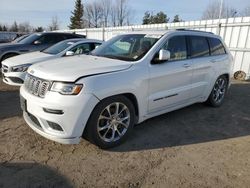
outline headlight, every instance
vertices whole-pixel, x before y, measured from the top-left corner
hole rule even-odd
[[[25,64],[23,65],[15,66],[11,68],[11,71],[14,72],[26,72],[27,70],[31,65],[32,64]]]
[[[63,95],[75,95],[79,94],[83,87],[83,85],[81,84],[70,83],[54,82],[50,90],[56,92],[57,92]]]

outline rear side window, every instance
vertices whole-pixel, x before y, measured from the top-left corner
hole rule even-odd
[[[211,55],[221,55],[226,53],[225,49],[222,43],[219,39],[215,38],[208,38],[209,42]]]
[[[197,36],[191,36],[190,38],[189,36],[190,46],[190,52],[191,58],[200,57],[210,56],[209,55],[209,47],[207,39],[205,37]]]
[[[63,40],[62,36],[58,35],[59,36],[51,34],[49,34],[41,36],[38,40],[41,44],[53,44],[58,42],[62,40]]]
[[[163,49],[170,51],[170,61],[181,60],[186,59],[187,57],[186,40],[185,36],[175,36],[171,38],[170,38],[164,46]]]

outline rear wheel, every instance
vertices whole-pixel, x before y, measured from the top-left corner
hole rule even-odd
[[[224,76],[220,76],[216,81],[211,93],[207,101],[205,102],[211,106],[216,107],[217,107],[221,106],[223,102],[227,91],[228,85],[228,81],[226,77]]]
[[[131,131],[134,125],[135,117],[135,110],[133,105],[130,100],[123,96],[115,96],[110,98],[105,99],[98,104],[93,111],[91,115],[87,124],[86,130],[84,132],[84,136],[91,142],[104,149],[114,147],[122,143],[127,137]]]

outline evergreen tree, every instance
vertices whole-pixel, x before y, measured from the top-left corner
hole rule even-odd
[[[11,25],[10,31],[14,32],[18,32],[19,29],[17,24],[16,21],[15,21],[12,26]]]
[[[0,25],[0,31],[3,31],[2,25]]]
[[[161,23],[167,23],[169,21],[169,17],[168,19],[167,16],[164,12],[160,11],[162,12],[158,12],[153,18],[153,22],[154,24]]]
[[[171,22],[175,23],[178,22],[182,22],[182,21],[179,17],[179,15],[175,15],[173,21]]]
[[[45,29],[42,27],[38,27],[33,30],[36,32],[43,32]]]
[[[7,31],[7,28],[4,24],[2,31]]]
[[[142,24],[145,25],[150,24],[151,20],[151,16],[152,17],[150,13],[148,11],[144,13],[143,22]]]
[[[76,0],[75,5],[74,11],[72,13],[71,11],[72,15],[70,18],[70,23],[69,28],[72,29],[79,29],[83,28],[84,24],[83,26],[83,16],[84,10],[83,5],[81,1],[82,0]]]
[[[143,24],[154,24],[165,23],[169,22],[169,18],[167,16],[164,12],[161,11],[159,12],[155,15],[148,13],[150,12],[145,12],[143,19]]]

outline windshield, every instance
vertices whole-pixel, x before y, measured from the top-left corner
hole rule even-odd
[[[142,58],[151,48],[159,39],[162,35],[156,35],[136,34],[131,34],[127,35],[120,35],[113,38],[99,47],[91,53],[91,55],[98,56],[100,56],[114,59],[118,59],[126,61],[136,61]]]
[[[25,38],[29,36],[30,35],[25,35],[21,36],[17,38],[13,41],[11,42],[14,43],[18,43]]]
[[[36,34],[32,34],[18,42],[20,44],[31,44],[32,43],[40,37],[42,35],[39,33],[34,33]]]
[[[61,42],[60,42],[42,51],[43,52],[49,54],[55,55],[63,51],[75,43],[79,41],[63,41]]]

